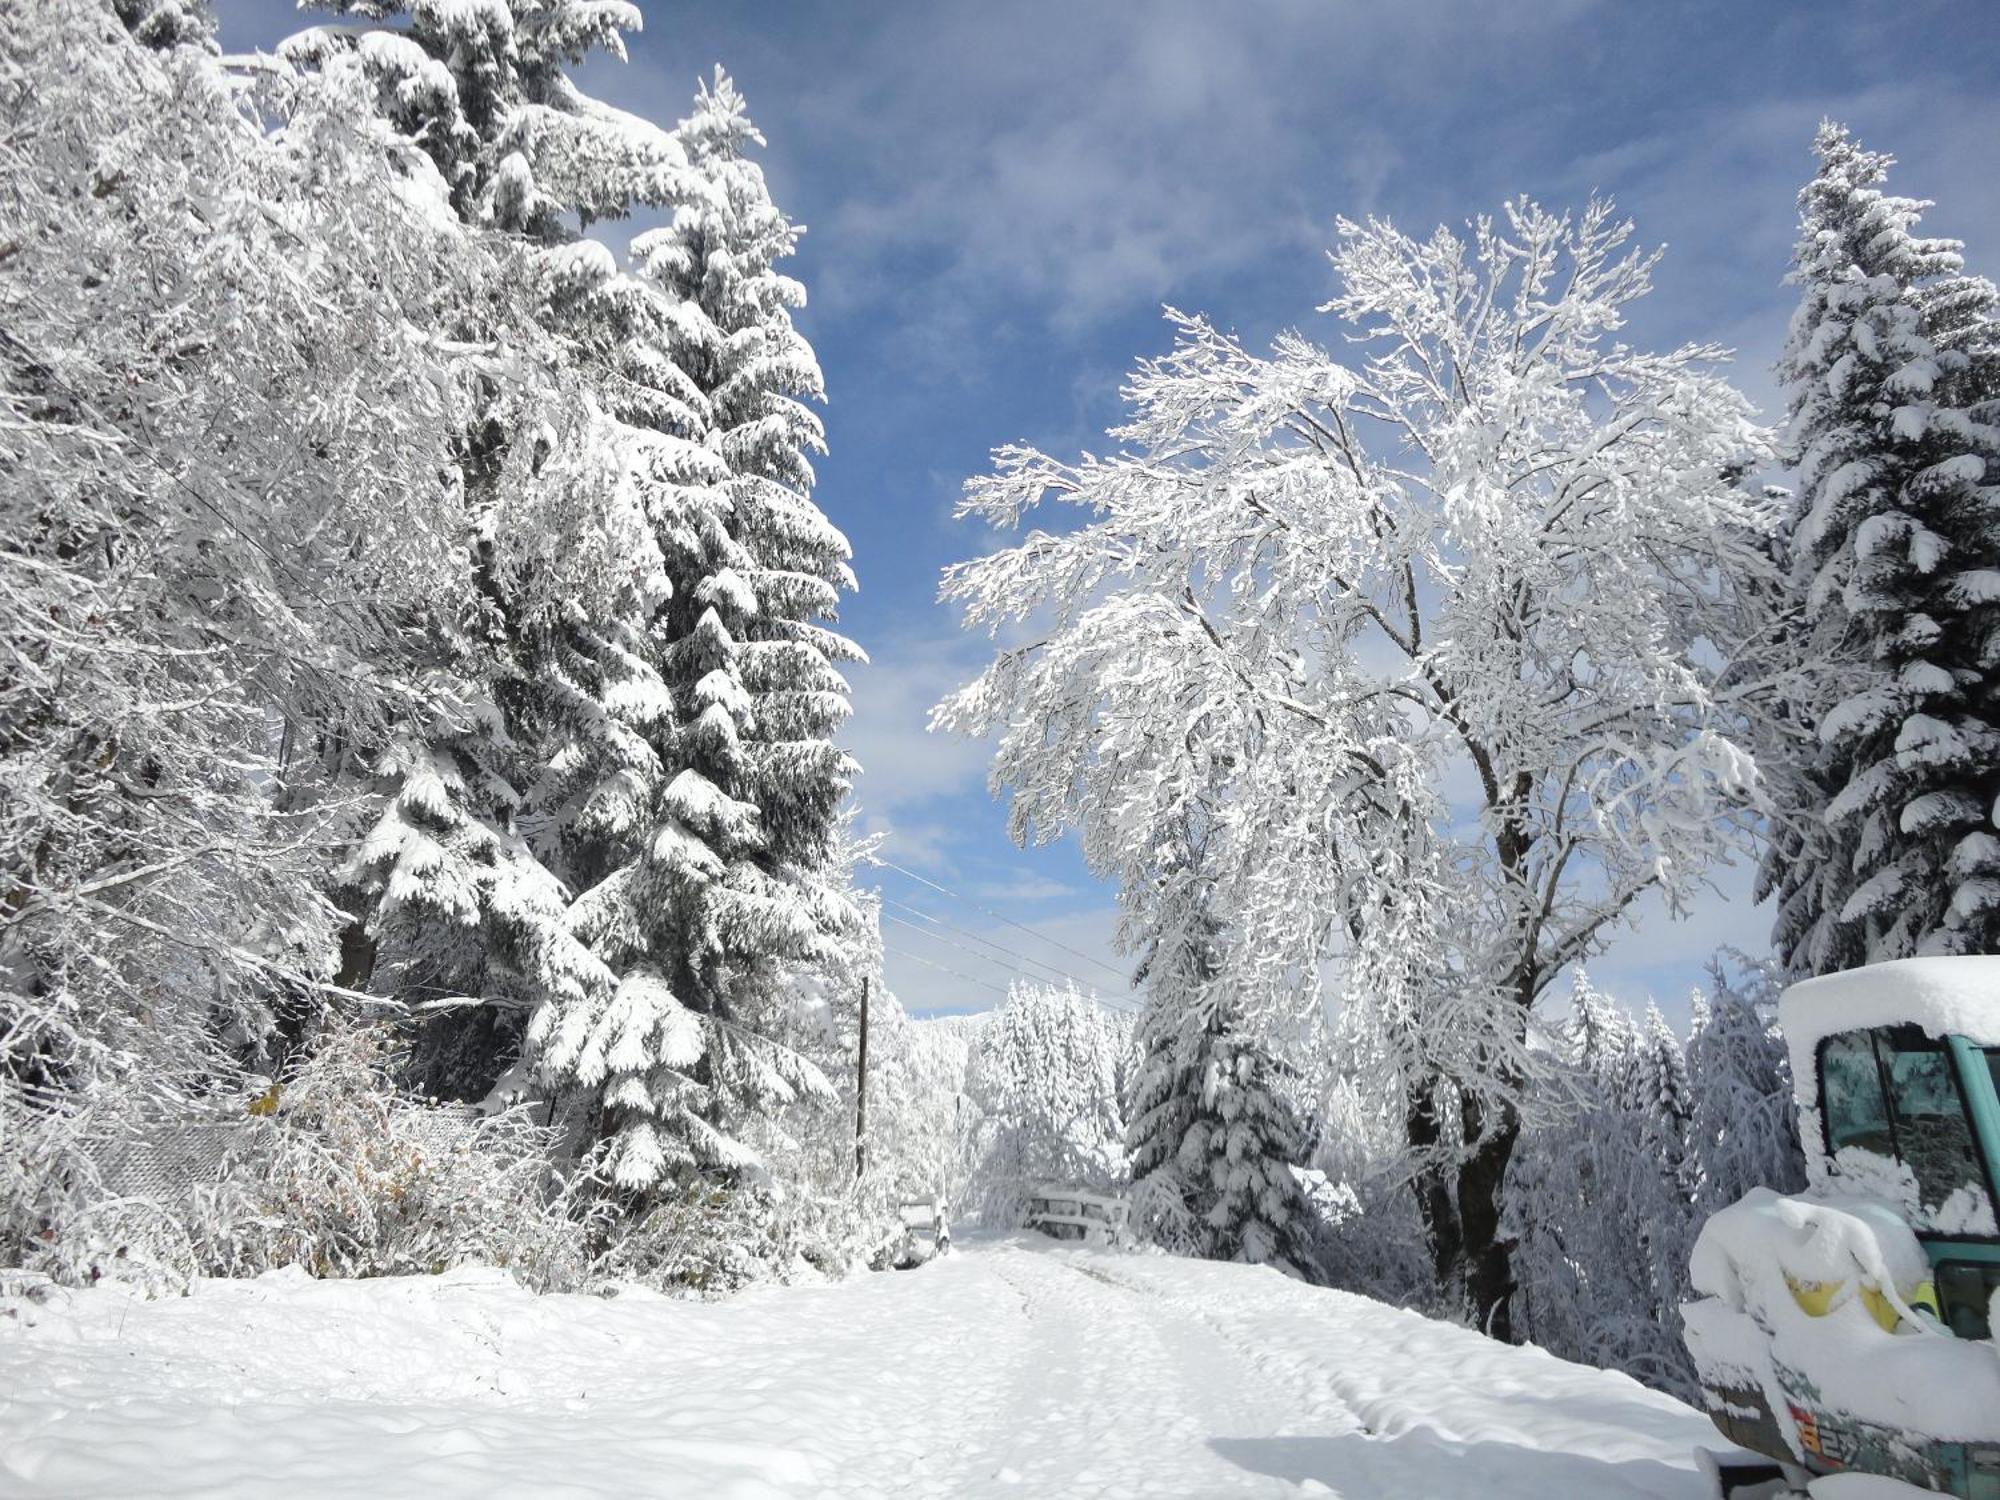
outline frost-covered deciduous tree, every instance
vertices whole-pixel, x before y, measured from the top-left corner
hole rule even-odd
[[[1750,683],[1719,687],[1746,630],[1731,582],[1767,569],[1768,503],[1737,480],[1767,449],[1743,399],[1711,367],[1722,351],[1700,344],[1654,355],[1616,341],[1626,305],[1646,292],[1653,263],[1602,203],[1571,219],[1520,201],[1464,239],[1443,230],[1418,241],[1383,223],[1344,224],[1333,260],[1343,288],[1330,304],[1365,348],[1352,364],[1289,332],[1263,357],[1203,319],[1176,313],[1173,352],[1137,367],[1117,453],[1067,463],[1015,446],[969,486],[963,512],[1006,527],[1054,497],[1063,527],[947,571],[944,590],[977,629],[1021,629],[981,677],[939,706],[939,725],[999,737],[993,779],[1013,789],[1013,831],[1024,840],[1079,829],[1092,867],[1118,882],[1135,943],[1161,923],[1156,835],[1199,804],[1214,821],[1205,859],[1228,936],[1222,963],[1253,1027],[1261,1014],[1318,1015],[1323,965],[1344,961],[1343,996],[1385,1041],[1383,1087],[1397,1089],[1437,1275],[1494,1332],[1506,1333],[1512,1280],[1499,1221],[1502,1180],[1535,1085],[1528,1015],[1552,980],[1591,951],[1649,891],[1678,902],[1737,837],[1755,777],[1736,725]]]
[[[1788,458],[1798,475],[1785,600],[1793,693],[1773,722],[1778,815],[1762,882],[1779,899],[1775,945],[1794,972],[1816,973],[1920,953],[1992,952],[2000,942],[2000,833],[1994,815],[2000,767],[2000,645],[2000,342],[1992,283],[1964,274],[1959,244],[1915,233],[1924,204],[1883,190],[1892,158],[1863,150],[1842,127],[1826,123],[1815,141],[1821,169],[1800,195],[1800,229],[1791,279],[1802,295],[1777,372],[1791,395]]]
[[[1686,1267],[1694,1238],[1709,1215],[1758,1185],[1794,1192],[1803,1182],[1784,1047],[1772,1025],[1776,966],[1736,960],[1737,973],[1718,955],[1710,964],[1710,989],[1694,996],[1692,1033],[1683,1041],[1653,1008],[1637,1021],[1578,974],[1571,1015],[1555,1036],[1568,1102],[1562,1113],[1542,1119],[1526,1133],[1510,1175],[1508,1228],[1518,1237],[1519,1329],[1526,1337],[1562,1356],[1626,1371],[1662,1389],[1691,1395],[1694,1373],[1681,1339],[1680,1306],[1690,1298]]]
[[[1656,1010],[1638,1022],[1579,973],[1575,978],[1572,1014],[1557,1035],[1568,1108],[1527,1131],[1510,1172],[1508,1231],[1516,1237],[1520,1333],[1562,1356],[1627,1371],[1656,1384],[1672,1384],[1683,1371],[1677,1320],[1692,1213],[1681,1169],[1686,1153],[1685,1074],[1680,1040],[1667,1031]]]
[[[7,648],[0,674],[0,1047],[10,1071],[75,1088],[104,1073],[153,1090],[205,1090],[248,1057],[267,1065],[328,991],[341,923],[323,886],[355,823],[326,744],[374,744],[424,701],[429,619],[467,605],[459,492],[449,440],[470,404],[456,354],[434,335],[441,309],[461,305],[483,264],[406,193],[396,153],[338,88],[297,90],[277,115],[254,120],[205,45],[175,46],[158,29],[194,7],[125,7],[152,52],[133,44],[109,5],[64,0],[17,12],[0,35],[8,117],[0,148],[9,233],[0,264],[0,636]]]
[[[1711,959],[1707,990],[1696,993],[1691,1033],[1686,1048],[1687,1071],[1693,1098],[1687,1133],[1696,1228],[1710,1214],[1737,1201],[1754,1186],[1768,1186],[1782,1193],[1798,1192],[1805,1184],[1788,1051],[1776,1028],[1777,1002],[1783,987],[1783,969],[1774,960],[1751,960],[1727,950]]]

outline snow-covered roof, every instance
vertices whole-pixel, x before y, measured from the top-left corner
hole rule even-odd
[[[1951,956],[1893,960],[1803,981],[1788,988],[1780,1003],[1780,1027],[1788,1042],[1793,1072],[1803,1103],[1811,1092],[1817,1046],[1825,1037],[1851,1030],[1911,1022],[1933,1036],[1960,1034],[1981,1045],[2000,1045],[2000,956]]]

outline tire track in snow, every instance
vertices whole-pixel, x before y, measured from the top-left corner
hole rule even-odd
[[[1274,1384],[1257,1361],[1192,1308],[1078,1262],[1070,1252],[1008,1245],[989,1252],[993,1270],[1022,1296],[1029,1312],[1032,1383],[1017,1387],[1001,1421],[1009,1431],[999,1464],[966,1474],[966,1494],[1117,1496],[1294,1495],[1299,1487],[1234,1463],[1214,1443],[1300,1432],[1300,1403],[1290,1381]],[[1312,1435],[1357,1431],[1352,1414],[1334,1408],[1302,1425]]]
[[[1339,1378],[1340,1365],[1324,1355],[1302,1356],[1244,1335],[1241,1320],[1231,1323],[1161,1287],[1124,1279],[1098,1268],[1067,1261],[1070,1269],[1095,1281],[1173,1309],[1183,1317],[1201,1325],[1216,1342],[1234,1352],[1252,1371],[1274,1378],[1298,1393],[1292,1412],[1307,1417],[1314,1426],[1329,1425],[1335,1429],[1373,1437],[1377,1435],[1357,1392]]]

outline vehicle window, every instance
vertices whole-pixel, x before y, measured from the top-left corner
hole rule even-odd
[[[1864,1031],[1837,1035],[1824,1043],[1821,1052],[1822,1082],[1830,1152],[1836,1153],[1847,1147],[1857,1147],[1887,1157],[1895,1155],[1889,1128],[1887,1109],[1872,1035]]]
[[[1991,1232],[1992,1213],[1975,1140],[1955,1074],[1952,1055],[1943,1041],[1898,1030],[1884,1039],[1896,1149],[1916,1178],[1922,1212],[1944,1232]]]

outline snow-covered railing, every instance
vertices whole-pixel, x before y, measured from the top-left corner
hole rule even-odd
[[[1060,1184],[1039,1184],[1029,1198],[1025,1225],[1053,1238],[1073,1240],[1113,1240],[1123,1235],[1129,1209],[1122,1197],[1091,1193]]]

